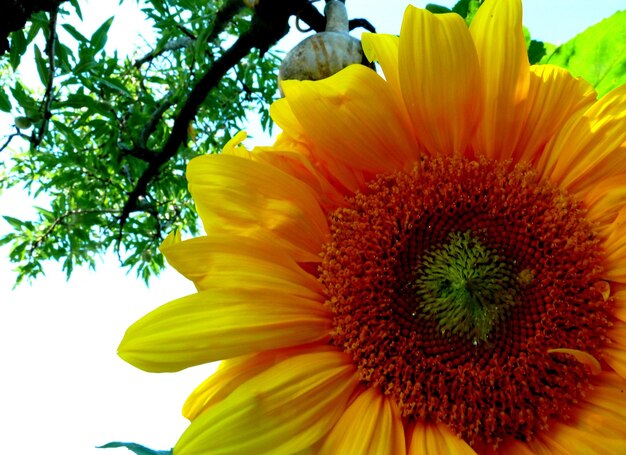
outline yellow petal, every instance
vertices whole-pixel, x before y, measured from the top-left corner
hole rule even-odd
[[[240,386],[264,371],[287,358],[297,354],[303,354],[321,349],[313,347],[309,348],[297,346],[299,347],[262,352],[247,356],[242,356],[220,362],[219,368],[190,394],[183,407],[183,414],[187,419],[192,420],[196,418],[210,407],[218,403],[228,396]]]
[[[481,113],[481,91],[478,61],[476,51],[464,21],[456,14],[435,15],[427,11],[409,6],[405,13],[401,31],[399,49],[399,80],[405,103],[419,141],[433,154],[446,154],[463,153],[475,129]]]
[[[364,53],[370,62],[375,61],[379,63],[383,71],[386,80],[398,98],[401,99],[401,94],[399,78],[398,57],[399,37],[394,35],[374,33],[366,33],[362,34],[361,40]]]
[[[532,163],[536,162],[538,154],[546,144],[572,115],[582,109],[589,107],[595,100],[595,92],[589,83],[580,78],[574,78],[566,70],[550,65],[531,66],[529,93],[528,97],[529,111],[517,145],[513,157],[514,162],[526,161]]]
[[[285,173],[266,164],[251,160],[229,155],[207,155],[193,159],[188,166],[187,174],[190,189],[206,231],[211,232],[227,231],[246,236],[261,237],[270,232],[285,243],[298,261],[319,261],[318,253],[329,231],[325,214],[321,210],[316,194],[310,187]]]
[[[556,454],[583,455],[623,455],[625,446],[624,441],[621,437],[619,438],[603,437],[594,432],[589,432],[574,426],[570,426],[562,423],[554,423],[550,430],[538,433],[536,440],[532,440],[527,443],[532,450],[539,446],[543,446],[547,448],[548,452],[536,450],[537,453]]]
[[[225,454],[289,454],[309,448],[331,428],[343,413],[349,398],[358,384],[354,366],[346,355],[336,351],[324,350],[287,358],[245,382],[224,399],[196,418],[175,446],[174,451],[177,455]]]
[[[382,455],[403,455],[405,451],[404,431],[402,421],[397,407],[393,401],[374,388],[369,388],[363,392],[353,401],[326,438],[319,453],[323,455],[348,454],[355,455],[367,455],[371,454]]]
[[[606,233],[606,238],[601,246],[606,253],[604,260],[604,269],[601,276],[602,280],[615,281],[619,283],[626,283],[626,207],[622,207],[615,220],[601,232]]]
[[[548,349],[547,352],[551,354],[564,354],[572,357],[580,363],[584,364],[590,369],[591,373],[595,375],[599,374],[602,370],[600,363],[597,359],[590,354],[586,352],[580,350],[564,348],[556,348],[554,349]]]
[[[440,424],[428,423],[417,421],[412,431],[410,437],[409,444],[408,455],[449,454],[462,455],[476,455],[476,452],[464,441],[452,433],[446,425]]]
[[[305,271],[274,241],[268,236],[264,238],[252,238],[235,235],[217,234],[208,237],[198,237],[174,244],[162,245],[161,250],[170,264],[188,279],[192,280],[198,289],[202,290],[214,287],[239,287],[244,285],[249,290],[254,288],[262,290],[270,285],[275,289],[281,289],[286,293],[315,300],[323,301],[321,285],[317,279]]]
[[[303,127],[295,115],[292,108],[287,99],[283,98],[271,104],[270,111],[271,117],[284,132],[279,136],[274,147],[279,149],[286,144],[290,144],[286,149],[294,149],[293,145],[296,144],[302,149],[307,149],[308,153],[307,156],[311,155],[311,150],[316,147],[311,140],[306,135]],[[340,160],[332,153],[328,153],[324,154],[322,150],[323,161],[321,161],[316,157],[315,164],[323,173],[326,171],[330,181],[334,182],[334,186],[342,188],[352,194],[357,191],[365,185],[365,177],[362,171],[356,169]],[[319,152],[316,151],[316,156]]]
[[[270,282],[265,289],[247,289],[245,281],[240,281],[239,286],[214,288],[173,301],[156,309],[129,327],[118,349],[119,356],[138,368],[148,371],[176,371],[192,366],[256,352],[310,343],[327,339],[331,324],[329,312],[319,302],[288,294],[279,288],[273,288]]]
[[[613,294],[614,300],[614,308],[613,312],[614,316],[624,322],[626,322],[626,288],[620,288]]]
[[[572,117],[563,127],[559,134],[549,142],[538,164],[538,168],[543,177],[551,180],[566,190],[584,200],[587,191],[602,180],[626,172],[626,129],[624,125],[626,121],[626,84],[614,90],[595,103],[582,115]]]
[[[623,348],[603,348],[602,351],[604,355],[604,359],[614,371],[618,374],[623,378],[626,379],[626,350]]]
[[[397,108],[393,94],[388,84],[372,70],[361,65],[353,65],[328,78],[318,81],[285,81],[282,86],[290,106],[307,136],[315,146],[315,155],[322,159],[335,159],[360,170],[372,173],[377,173],[411,167],[417,158],[418,153],[415,141],[407,129],[403,115]]]
[[[476,153],[496,159],[505,159],[510,157],[521,133],[524,120],[527,116],[528,104],[526,100],[528,94],[530,74],[525,41],[522,28],[522,8],[520,0],[486,0],[473,19],[470,30],[476,46],[481,69],[484,101],[483,116],[476,135],[475,145]]]
[[[615,219],[620,210],[626,203],[626,174],[619,174],[612,177],[603,179],[593,186],[588,188],[585,193],[583,201],[587,210],[587,218],[592,222],[599,226],[599,230],[603,230],[603,226],[610,225]]]
[[[624,379],[613,373],[604,373],[596,378],[597,383],[587,395],[575,414],[575,419],[571,424],[584,431],[602,437],[626,439],[626,405],[626,383]]]

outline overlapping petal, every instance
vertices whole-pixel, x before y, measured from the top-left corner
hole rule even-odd
[[[470,31],[476,46],[481,71],[483,102],[483,116],[478,128],[474,142],[476,153],[495,159],[505,159],[511,156],[512,150],[520,137],[529,106],[527,100],[530,81],[529,66],[522,26],[522,13],[521,0],[499,0],[485,2],[477,12],[470,27]]]
[[[326,437],[319,451],[320,455],[350,454],[355,455],[367,455],[371,454],[384,455],[405,455],[404,427],[398,410],[393,400],[386,397],[376,388],[369,388],[363,392],[353,401],[337,423]]]
[[[318,195],[307,185],[295,178],[271,166],[260,162],[229,155],[208,155],[193,159],[188,166],[187,175],[190,191],[196,203],[197,209],[207,232],[225,231],[255,238],[262,238],[269,232],[281,240],[298,261],[319,261],[317,254],[328,231],[327,221],[319,203]]]
[[[413,164],[418,156],[415,140],[407,130],[404,117],[395,105],[390,87],[383,79],[370,69],[360,65],[352,65],[339,73],[321,81],[285,81],[282,86],[291,109],[298,120],[305,134],[315,146],[316,156],[323,161],[327,158],[341,161],[357,169],[374,174],[395,169],[401,169]],[[371,109],[374,104],[377,108]]]
[[[430,153],[451,155],[463,153],[477,125],[481,112],[482,105],[480,77],[477,54],[471,37],[463,20],[456,14],[435,15],[427,11],[409,6],[406,10],[402,26],[398,54],[398,67],[401,90],[418,139]]]
[[[515,149],[512,154],[513,161],[535,163],[544,146],[562,127],[565,122],[572,116],[591,105],[595,100],[595,92],[589,83],[580,78],[574,78],[566,70],[549,65],[540,65],[530,67],[530,83],[527,101],[529,111]]]
[[[582,199],[585,197],[587,191],[601,181],[626,172],[626,130],[623,125],[626,120],[626,86],[621,86],[608,94],[595,103],[581,115],[572,117],[548,144],[537,166],[542,177],[554,181],[562,188]]]
[[[329,349],[322,349],[317,352],[303,354],[287,358],[244,382],[225,398],[197,417],[179,440],[174,450],[177,455],[230,454],[259,454],[264,453],[287,454],[307,449],[327,433],[343,413],[347,403],[358,383],[354,366],[345,354]]]
[[[261,292],[265,288],[281,289],[287,294],[323,302],[321,285],[313,276],[303,270],[287,252],[280,248],[280,244],[273,240],[269,235],[265,238],[253,238],[222,233],[177,242],[169,237],[160,248],[170,264],[183,275],[194,283],[199,290],[226,287],[238,288],[243,282],[248,290],[257,289]]]
[[[443,454],[475,455],[476,453],[467,443],[452,433],[448,427],[442,424],[430,423],[418,421],[411,430],[409,438],[409,442],[408,455]]]

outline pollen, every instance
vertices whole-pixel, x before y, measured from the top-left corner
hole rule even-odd
[[[605,300],[599,291],[602,251],[582,206],[549,182],[540,181],[530,168],[505,162],[446,157],[425,159],[414,171],[381,175],[330,216],[331,236],[323,249],[319,277],[326,293],[326,304],[333,312],[332,342],[353,357],[363,383],[394,398],[406,420],[417,419],[446,424],[477,450],[494,449],[507,435],[528,441],[554,418],[567,421],[572,406],[587,392],[592,369],[572,356],[548,352],[554,349],[574,349],[597,357],[608,327],[611,299]]]

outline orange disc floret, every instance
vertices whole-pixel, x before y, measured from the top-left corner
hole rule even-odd
[[[530,168],[504,163],[445,157],[425,159],[412,173],[398,172],[380,176],[330,216],[331,238],[325,245],[318,276],[325,288],[326,302],[333,312],[333,343],[351,355],[366,386],[378,387],[395,399],[405,419],[417,419],[446,424],[477,450],[494,448],[508,436],[527,441],[538,431],[548,428],[551,419],[567,420],[571,407],[583,397],[589,387],[590,367],[565,353],[575,349],[597,357],[609,325],[610,302],[598,290],[602,256],[598,241],[582,207],[552,184],[539,180]]]

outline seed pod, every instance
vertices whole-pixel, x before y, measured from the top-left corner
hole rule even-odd
[[[344,3],[338,0],[329,0],[326,5],[324,12],[327,21],[325,31],[306,38],[290,51],[285,57],[280,67],[278,76],[279,86],[281,81],[293,79],[300,80],[319,80],[330,76],[351,64],[358,64],[364,62],[364,57],[360,41],[349,35],[348,17]]]

